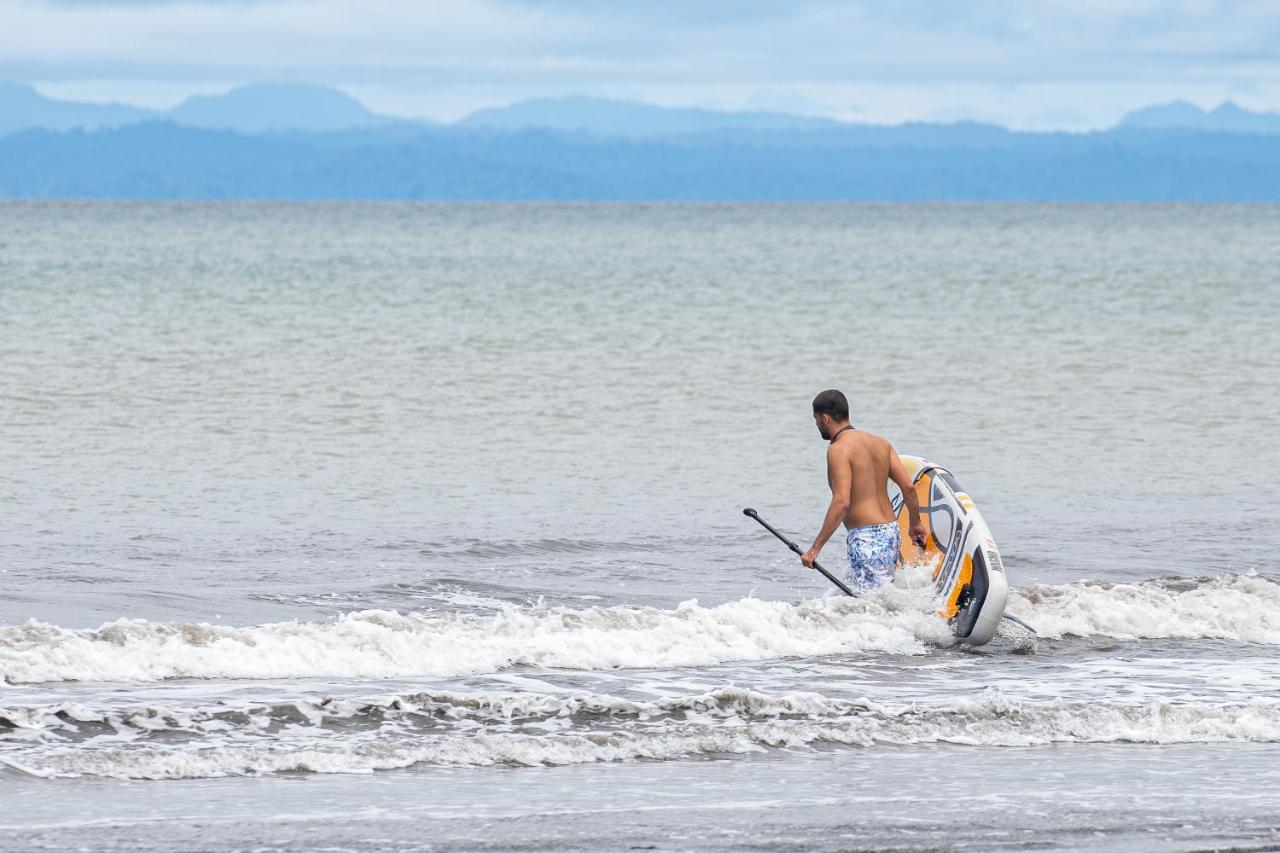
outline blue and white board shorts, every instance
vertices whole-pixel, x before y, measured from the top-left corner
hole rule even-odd
[[[862,526],[848,530],[847,542],[850,567],[845,581],[859,590],[872,590],[888,584],[893,580],[900,560],[901,536],[897,521],[882,524]]]

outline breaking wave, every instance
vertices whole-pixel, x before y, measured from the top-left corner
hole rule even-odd
[[[945,743],[1002,747],[1024,747],[1064,743],[1154,743],[1280,742],[1280,704],[1217,705],[1163,701],[1129,705],[1068,702],[1020,703],[995,693],[945,706],[894,705],[800,693],[775,697],[734,687],[698,695],[646,701],[607,696],[409,694],[372,700],[326,700],[234,709],[173,710],[150,707],[101,712],[69,705],[0,711],[0,762],[31,775],[49,777],[85,775],[153,779],[269,774],[286,772],[359,773],[416,766],[552,765],[633,760],[668,760],[780,750]]]
[[[1280,585],[1272,578],[1255,574],[1231,574],[1215,577],[1194,578],[1166,577],[1131,583],[1084,581],[1061,585],[1023,587],[1012,589],[1007,611],[1030,622],[1041,637],[1100,636],[1121,639],[1218,639],[1280,646]]]
[[[709,608],[690,601],[668,610],[649,607],[507,607],[494,614],[404,614],[376,609],[350,613],[330,622],[286,622],[247,627],[162,623],[123,618],[92,630],[72,630],[34,621],[0,629],[0,675],[11,683],[63,681],[150,681],[173,678],[264,678],[453,676],[496,672],[518,666],[595,670],[623,667],[694,666],[733,661],[873,652],[923,654],[928,642],[949,642],[946,625],[918,608],[895,607],[886,600],[814,600],[796,604],[748,598]]]
[[[74,630],[35,621],[0,628],[0,677],[11,683],[74,681],[142,682],[176,678],[443,677],[492,673],[522,666],[584,670],[702,666],[726,662],[872,653],[918,655],[950,642],[950,633],[916,590],[895,588],[863,599],[830,598],[792,603],[747,598],[708,608],[690,600],[674,608],[507,606],[491,613],[405,613],[364,609],[327,622],[286,622],[243,627],[120,619],[94,629]],[[1009,612],[1034,625],[1041,637],[1100,636],[1122,639],[1172,638],[1209,639],[1280,645],[1280,584],[1260,575],[1228,575],[1214,578],[1166,578],[1129,584],[1092,581],[1018,588],[1010,594]]]

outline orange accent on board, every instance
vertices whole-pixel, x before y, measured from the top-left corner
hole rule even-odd
[[[973,574],[973,560],[971,554],[966,553],[963,560],[956,583],[953,586],[948,600],[943,608],[939,613],[946,619],[951,619],[959,612],[958,599],[963,589],[972,582]]]
[[[942,568],[942,553],[936,546],[933,535],[931,514],[922,512],[921,518],[926,530],[926,546],[923,550],[909,540],[908,533],[910,518],[905,503],[897,516],[901,535],[900,552],[904,563],[917,563],[923,560],[933,561],[933,579],[937,580]],[[957,603],[963,588],[973,580],[973,563],[971,554],[966,553],[957,578],[942,609],[937,614],[948,621],[958,613]],[[928,505],[933,479],[933,474],[926,474],[915,483],[918,502],[922,508]],[[972,509],[972,502],[965,493],[962,498],[958,493],[957,498],[967,509]],[[909,474],[914,475],[914,470],[909,469]]]
[[[921,518],[926,530],[926,546],[923,550],[910,541],[908,534],[910,519],[905,502],[898,515],[898,522],[900,530],[900,553],[904,564],[911,564],[931,560],[935,562],[934,575],[935,581],[941,568],[941,553],[935,545],[931,523],[931,516],[927,513],[921,512]],[[927,506],[932,483],[932,474],[926,474],[915,484],[918,501],[921,507]]]

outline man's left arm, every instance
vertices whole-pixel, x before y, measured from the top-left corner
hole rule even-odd
[[[844,518],[849,506],[852,482],[852,473],[848,462],[842,458],[836,448],[832,446],[827,449],[828,480],[833,494],[821,528],[811,547],[801,558],[801,562],[808,568],[812,568],[823,547],[838,528]]]

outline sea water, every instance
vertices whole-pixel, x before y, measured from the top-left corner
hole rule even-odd
[[[1280,332],[1280,207],[1172,205],[829,205],[149,204],[0,203],[0,849],[794,849],[1159,849],[1280,844],[1280,486]],[[890,590],[845,600],[740,511],[747,505],[807,546],[825,510],[824,448],[808,412],[813,393],[831,386],[849,394],[855,424],[949,467],[979,504],[1000,545],[1012,588],[1009,610],[1039,630],[1033,641],[1012,625],[983,649],[957,647],[931,611],[926,570],[908,570]],[[844,559],[837,536],[822,560],[839,573]]]

